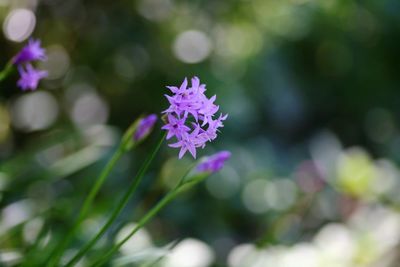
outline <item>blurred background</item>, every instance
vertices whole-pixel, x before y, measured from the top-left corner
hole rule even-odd
[[[38,66],[50,72],[36,92],[21,92],[16,86],[17,74],[13,74],[0,87],[0,266],[18,266],[28,254],[40,253],[54,246],[71,226],[82,202],[98,174],[114,151],[124,130],[141,114],[159,113],[168,106],[165,85],[179,85],[185,77],[199,76],[208,89],[208,97],[216,93],[220,111],[230,115],[217,140],[198,153],[201,157],[224,149],[232,151],[232,158],[221,172],[173,202],[120,250],[108,266],[218,267],[400,267],[400,137],[398,116],[400,112],[400,2],[396,0],[323,0],[225,0],[118,0],[0,0],[2,35],[0,39],[0,69],[19,51],[30,37],[40,38],[49,58]],[[136,196],[101,242],[79,264],[84,267],[131,228],[138,219],[172,186],[193,160],[188,156],[178,161],[177,151],[164,145]],[[160,135],[160,121],[151,136],[139,147],[122,158],[102,189],[89,216],[64,256],[64,261],[73,255],[102,225]]]

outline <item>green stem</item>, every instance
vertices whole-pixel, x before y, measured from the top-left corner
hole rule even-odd
[[[24,254],[24,259],[22,263],[20,263],[20,267],[28,267],[34,265],[31,263],[35,263],[39,261],[38,260],[37,254],[40,244],[43,240],[43,239],[48,232],[48,228],[44,223],[41,228],[34,241],[26,250]]]
[[[139,171],[135,178],[131,184],[128,190],[123,197],[116,208],[111,215],[111,216],[105,224],[95,236],[81,248],[75,256],[65,265],[66,267],[73,266],[89,249],[93,247],[96,243],[104,234],[113,223],[122,210],[127,204],[129,200],[135,192],[143,177],[155,156],[159,150],[165,138],[165,134],[164,133],[159,142],[151,154],[146,160],[142,166]]]
[[[118,243],[112,247],[112,249],[106,254],[96,263],[92,266],[99,266],[113,254],[126,242],[138,231],[151,219],[164,207],[178,195],[179,191],[178,190],[174,190],[172,191],[171,191],[163,198],[158,202],[156,206],[155,206],[139,221],[137,225],[131,232],[129,232],[131,233]]]
[[[100,266],[107,260],[122,246],[136,233],[149,221],[161,210],[178,195],[182,192],[192,187],[204,179],[199,179],[192,181],[186,182],[184,181],[192,169],[192,167],[190,167],[186,174],[182,177],[176,186],[166,195],[149,211],[140,219],[138,223],[134,228],[124,239],[120,241],[116,244],[101,258],[96,262],[89,267],[95,267]]]
[[[181,240],[180,239],[176,239],[176,240],[172,242],[172,244],[168,246],[168,252],[164,253],[166,254],[160,256],[154,260],[150,262],[146,262],[140,265],[139,267],[152,267],[156,265],[162,261],[176,246]]]
[[[9,75],[12,71],[13,70],[13,66],[12,61],[9,61],[5,67],[0,73],[0,82],[2,81],[9,76]]]
[[[121,144],[118,148],[106,165],[97,179],[95,183],[84,202],[82,208],[81,208],[77,219],[73,227],[69,231],[65,238],[57,245],[53,251],[49,256],[45,262],[49,262],[48,266],[54,266],[58,263],[62,253],[73,237],[76,232],[79,228],[83,220],[87,214],[92,204],[95,197],[108,176],[114,167],[125,151]],[[53,258],[54,260],[48,261]]]

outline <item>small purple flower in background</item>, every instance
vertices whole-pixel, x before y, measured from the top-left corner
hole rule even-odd
[[[169,145],[171,147],[180,148],[179,158],[182,158],[184,154],[188,151],[196,158],[196,148],[204,148],[207,142],[214,140],[217,136],[218,129],[223,127],[223,122],[228,116],[220,114],[218,118],[214,120],[214,116],[220,108],[214,104],[216,96],[209,98],[204,94],[206,90],[205,84],[200,84],[200,79],[194,76],[191,80],[191,87],[188,88],[188,82],[186,77],[180,87],[166,86],[174,95],[165,95],[170,105],[164,112],[167,116],[167,123],[161,128],[167,131],[167,140],[173,137],[177,138],[177,142]]]
[[[151,114],[144,118],[140,121],[134,134],[134,141],[140,141],[148,135],[152,129],[157,120],[157,116],[155,114]]]
[[[40,80],[48,75],[47,71],[38,70],[34,69],[32,65],[31,64],[27,64],[25,69],[21,66],[18,67],[19,75],[20,73],[20,78],[17,83],[18,86],[23,90],[35,90],[37,87]]]
[[[46,54],[45,50],[41,47],[41,41],[39,40],[30,39],[27,45],[24,47],[22,49],[13,59],[13,64],[18,65],[18,64],[30,62],[39,60],[42,61],[46,60]]]
[[[222,151],[208,157],[202,162],[197,166],[197,171],[202,172],[209,172],[213,173],[217,172],[223,168],[225,161],[229,159],[231,157],[231,153],[228,151]]]
[[[42,61],[46,60],[46,52],[41,46],[40,40],[30,39],[27,45],[23,47],[19,53],[12,59],[12,63],[17,66],[20,78],[16,84],[23,90],[35,90],[38,86],[40,80],[48,76],[47,71],[38,70],[34,69],[30,63],[38,60]]]

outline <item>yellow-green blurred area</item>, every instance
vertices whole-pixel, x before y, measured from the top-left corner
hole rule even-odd
[[[232,151],[232,157],[221,172],[208,178],[204,183],[175,200],[121,249],[106,266],[216,267],[400,267],[400,118],[400,0],[159,0],[0,0],[0,18],[2,35],[0,43],[0,69],[23,46],[30,36],[41,39],[49,60],[38,65],[50,73],[35,92],[22,92],[16,87],[17,73],[13,73],[0,87],[0,266],[18,266],[30,251],[46,251],[64,237],[98,174],[114,151],[124,130],[141,114],[161,113],[167,106],[165,85],[179,85],[185,77],[198,76],[207,86],[208,97],[216,93],[220,111],[230,114],[217,140],[197,153],[202,157],[223,149]],[[176,149],[164,146],[145,178],[138,193],[105,236],[80,262],[80,266],[86,266],[129,232],[141,216],[169,190],[194,161],[189,155],[178,161]],[[89,215],[63,257],[64,262],[93,236],[106,220],[161,134],[160,119],[151,136],[135,150],[126,154],[117,165],[101,190]]]

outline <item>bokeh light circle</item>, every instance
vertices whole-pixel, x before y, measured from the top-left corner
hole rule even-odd
[[[12,106],[11,110],[12,118],[12,123],[15,127],[24,131],[28,132],[46,129],[54,123],[57,118],[59,110],[58,104],[56,99],[50,94],[46,92],[42,91],[36,92],[24,95],[17,99]]]
[[[212,49],[212,45],[210,40],[205,33],[195,30],[190,30],[182,33],[177,37],[174,43],[173,48],[174,53],[176,57],[180,60],[185,63],[198,63],[205,60],[210,54]]]
[[[3,26],[3,31],[7,39],[17,42],[21,42],[25,40],[30,36],[34,29],[36,24],[36,16],[30,9],[14,9],[9,13],[4,21]]]

